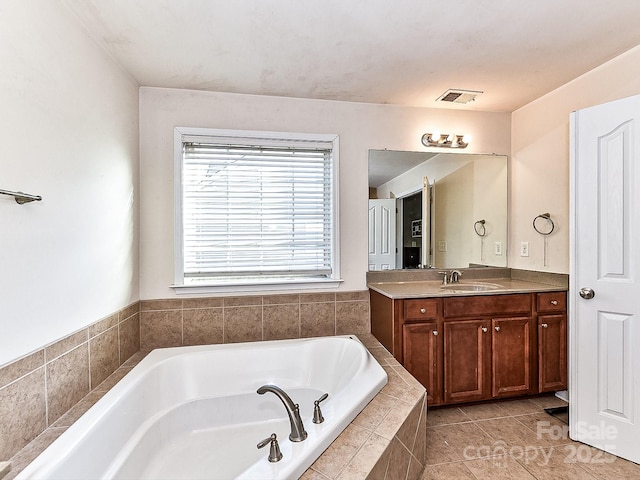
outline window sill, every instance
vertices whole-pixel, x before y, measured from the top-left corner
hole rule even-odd
[[[233,282],[202,284],[177,284],[171,285],[177,295],[202,294],[222,294],[272,292],[287,292],[298,291],[302,292],[322,290],[337,289],[343,281],[342,279],[321,279],[323,280],[289,281],[278,281],[259,283],[247,283]]]

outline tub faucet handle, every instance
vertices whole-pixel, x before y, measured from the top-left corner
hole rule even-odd
[[[314,401],[314,406],[313,423],[318,424],[322,423],[324,422],[324,418],[321,411],[320,407],[320,403],[328,398],[328,393],[323,394],[318,400]]]
[[[271,436],[263,440],[256,445],[258,449],[262,448],[270,444],[270,451],[268,459],[272,463],[280,461],[283,457],[282,453],[281,453],[277,439],[277,435],[274,433],[272,433]]]

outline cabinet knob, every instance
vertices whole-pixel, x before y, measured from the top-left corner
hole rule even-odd
[[[548,328],[548,324],[546,323],[542,323],[541,326],[543,328]]]
[[[421,308],[420,311],[420,313],[424,314],[426,313],[426,309],[425,308]]]
[[[482,327],[482,332],[485,333],[489,330],[488,329],[487,327]]]
[[[495,331],[498,332],[500,331],[501,327],[497,326],[495,326]]]
[[[550,303],[555,306],[558,305],[558,301],[556,300],[551,300]]]
[[[440,333],[436,330],[435,330],[432,332],[434,336],[436,336]]]

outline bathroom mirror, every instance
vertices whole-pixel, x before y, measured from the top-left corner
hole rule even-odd
[[[369,270],[413,268],[463,268],[487,266],[507,267],[507,156],[496,155],[369,150]]]

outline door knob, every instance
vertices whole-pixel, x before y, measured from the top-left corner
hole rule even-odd
[[[494,327],[496,332],[499,332],[501,328],[500,326],[496,326]]]
[[[595,295],[595,293],[593,289],[586,287],[584,287],[580,289],[579,294],[583,299],[593,299]]]
[[[489,330],[488,329],[487,327],[482,327],[482,332],[485,333]]]

